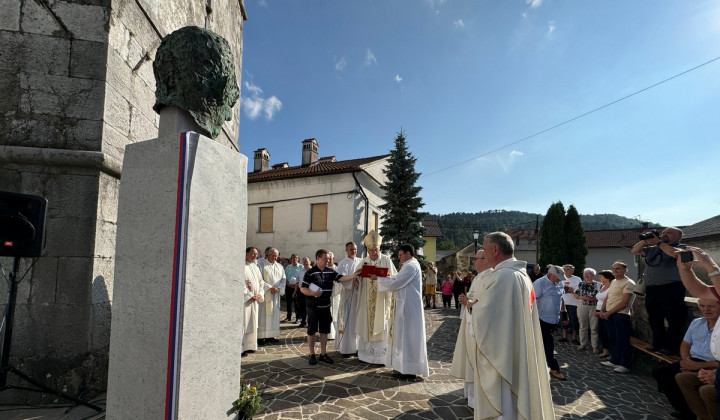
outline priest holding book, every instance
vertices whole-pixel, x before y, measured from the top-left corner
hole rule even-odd
[[[378,291],[378,281],[367,277],[362,277],[360,281],[356,330],[358,341],[358,359],[367,363],[385,365],[388,349],[388,343],[389,323],[394,296],[393,292]],[[368,251],[368,256],[363,259],[363,265],[387,268],[389,277],[395,276],[397,271],[389,256],[383,255],[379,252],[382,239],[375,230],[371,230],[365,237],[363,242]]]

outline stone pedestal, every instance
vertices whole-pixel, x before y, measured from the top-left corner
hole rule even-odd
[[[126,147],[119,199],[114,291],[107,400],[107,419],[164,419],[167,410],[174,413],[166,418],[225,418],[239,392],[242,333],[242,300],[244,285],[244,260],[247,202],[246,157],[208,138],[190,132],[186,142],[174,134]]]

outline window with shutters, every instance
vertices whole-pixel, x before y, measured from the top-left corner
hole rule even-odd
[[[317,203],[315,204],[311,204],[311,220],[310,231],[327,231],[327,227],[328,203]]]
[[[273,232],[273,207],[260,207],[259,210],[259,233],[269,233]]]

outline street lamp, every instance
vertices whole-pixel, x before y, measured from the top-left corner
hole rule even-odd
[[[473,234],[474,242],[474,246],[475,252],[471,258],[470,257],[471,264],[470,271],[473,271],[474,264],[474,260],[478,250],[478,240],[480,236],[480,232],[479,229],[475,228],[472,233]]]
[[[472,234],[473,234],[475,249],[475,254],[477,254],[478,248],[478,240],[480,236],[480,232],[477,228],[473,230]]]

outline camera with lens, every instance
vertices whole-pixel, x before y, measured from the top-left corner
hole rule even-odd
[[[647,240],[653,238],[653,237],[660,238],[660,232],[656,229],[640,234],[639,237],[640,240]]]

